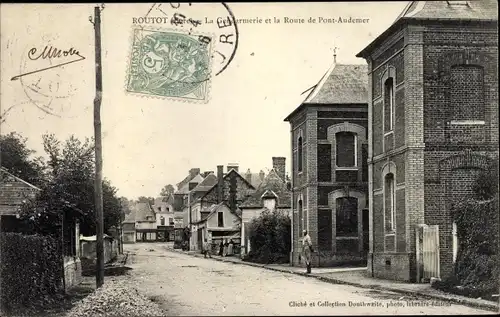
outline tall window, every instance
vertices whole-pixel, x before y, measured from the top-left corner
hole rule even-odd
[[[302,236],[302,231],[304,227],[303,224],[303,205],[302,200],[299,200],[298,203],[298,211],[299,227],[299,236]]]
[[[341,197],[336,199],[336,232],[337,236],[358,236],[358,202],[357,198],[353,197]]]
[[[455,121],[484,121],[484,80],[483,69],[480,67],[472,65],[458,65],[451,68],[450,77],[450,103],[452,111],[451,115],[451,119]]]
[[[336,163],[337,167],[357,167],[357,138],[355,133],[349,132],[338,132],[336,135]]]
[[[394,175],[390,173],[385,176],[385,190],[384,194],[385,204],[385,214],[386,232],[394,232],[395,230],[395,190],[395,184]]]
[[[174,222],[173,218],[169,218],[169,225],[173,225],[174,223]]]
[[[160,218],[161,224],[163,227],[165,224],[165,218],[163,217]]]
[[[323,182],[330,182],[332,177],[332,165],[331,148],[331,144],[318,144],[317,151],[318,170],[317,177],[318,181]]]
[[[395,109],[394,90],[394,83],[393,78],[389,78],[385,81],[384,88],[384,122],[385,132],[389,132],[393,130],[394,124]]]
[[[298,145],[297,156],[297,160],[298,172],[302,172],[303,164],[303,140],[301,135],[298,139]]]
[[[224,216],[223,212],[218,212],[218,227],[224,227]]]

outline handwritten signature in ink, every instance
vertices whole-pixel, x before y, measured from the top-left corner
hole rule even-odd
[[[72,63],[80,61],[86,58],[80,54],[78,50],[71,48],[67,50],[63,50],[50,46],[45,46],[42,52],[37,54],[38,50],[34,47],[30,49],[28,53],[28,57],[30,60],[49,59],[57,59],[69,56],[76,56],[80,58],[54,65],[48,67],[25,73],[12,77],[11,80],[16,80],[24,76],[40,72],[59,67]]]

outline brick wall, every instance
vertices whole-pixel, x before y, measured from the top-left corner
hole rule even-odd
[[[470,193],[470,185],[480,168],[487,168],[487,157],[498,161],[498,77],[497,73],[498,55],[498,36],[496,27],[484,25],[445,26],[429,25],[422,31],[424,65],[423,70],[423,82],[425,101],[424,137],[425,141],[425,224],[439,224],[440,238],[440,253],[441,275],[445,276],[452,271],[452,243],[450,207],[452,203]],[[476,124],[470,122],[466,125],[453,123],[453,120],[475,120]]]

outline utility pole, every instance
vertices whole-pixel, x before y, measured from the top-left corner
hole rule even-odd
[[[101,53],[101,19],[100,14],[104,6],[100,7],[96,6],[94,9],[94,16],[95,44],[96,85],[96,95],[94,101],[94,126],[95,148],[95,166],[96,170],[95,175],[95,200],[97,232],[96,233],[97,237],[96,254],[97,259],[96,264],[96,284],[97,288],[101,287],[104,283],[104,250],[103,237],[104,233],[103,214],[103,202],[102,179],[102,150],[101,127],[101,120],[100,116],[102,99],[102,76]]]

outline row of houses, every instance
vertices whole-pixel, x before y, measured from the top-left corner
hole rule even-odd
[[[178,211],[178,231],[187,228],[189,234],[189,249],[195,251],[201,251],[205,238],[215,244],[231,239],[238,246],[242,254],[249,253],[248,224],[265,210],[274,211],[279,209],[291,213],[291,193],[290,182],[286,174],[286,159],[282,157],[272,157],[272,167],[267,174],[262,170],[258,173],[253,173],[249,170],[244,174],[240,173],[238,164],[228,164],[224,172],[224,165],[217,166],[217,172],[209,171],[201,173],[199,168],[192,168],[186,177],[177,185],[178,189],[174,194],[174,210]]]
[[[174,225],[175,225],[174,219],[175,215],[173,207],[173,194],[166,197],[159,197],[155,199],[154,203],[146,202],[130,202],[129,205],[130,212],[126,215],[122,225],[124,243],[147,242],[161,241],[165,242],[174,241],[175,237]]]
[[[356,56],[367,61],[364,65],[350,65],[334,63],[321,80],[308,90],[304,102],[285,118],[291,127],[293,245],[291,259],[293,266],[299,263],[302,230],[307,229],[318,252],[313,257],[313,265],[320,266],[366,258],[369,272],[376,277],[417,282],[424,278],[445,276],[452,272],[459,246],[456,234],[457,228],[450,214],[454,203],[472,193],[472,183],[480,170],[488,171],[498,158],[498,19],[496,2],[491,0],[478,1],[411,1],[392,25]]]

